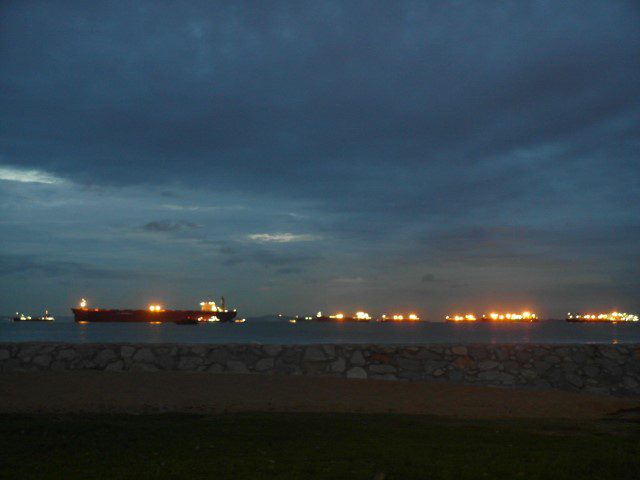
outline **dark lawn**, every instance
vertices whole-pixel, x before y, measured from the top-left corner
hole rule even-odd
[[[71,478],[158,479],[196,478],[235,479],[277,478],[324,479],[371,479],[380,471],[388,479],[470,479],[489,478],[512,479],[640,479],[640,425],[633,422],[611,421],[587,422],[507,420],[459,420],[425,416],[351,414],[258,413],[254,414],[188,415],[92,415],[0,416],[0,479],[67,479]]]

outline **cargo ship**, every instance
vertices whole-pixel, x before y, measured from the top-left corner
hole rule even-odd
[[[449,322],[525,322],[537,322],[539,319],[536,314],[528,311],[524,311],[521,313],[500,313],[492,312],[481,316],[477,316],[471,313],[464,315],[454,315],[446,316],[445,320]]]
[[[46,309],[44,314],[38,317],[26,316],[22,313],[16,312],[16,314],[13,318],[13,321],[19,322],[24,321],[36,321],[51,322],[56,320]]]
[[[573,314],[569,312],[566,318],[566,322],[589,323],[608,323],[631,322],[637,322],[640,320],[637,315],[629,314],[615,311],[610,313],[590,314],[583,314],[579,313]]]
[[[373,321],[382,322],[412,322],[421,321],[420,317],[413,313],[405,315],[400,314],[388,315],[384,315],[374,318],[366,312],[362,311],[358,311],[352,316],[341,313],[337,313],[333,315],[327,315],[320,312],[313,316],[303,316],[297,315],[288,319],[289,323],[296,323],[304,321],[335,322],[369,322]]]
[[[219,305],[212,301],[204,301],[200,303],[200,310],[171,310],[165,309],[160,305],[151,305],[146,309],[129,310],[88,308],[86,299],[82,299],[78,308],[71,308],[76,323],[104,322],[151,323],[149,324],[172,323],[186,325],[193,325],[206,322],[233,322],[237,314],[237,309],[230,310],[226,309],[224,297],[222,297]]]

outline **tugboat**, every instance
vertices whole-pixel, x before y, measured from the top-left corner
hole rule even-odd
[[[168,310],[157,304],[149,305],[147,309],[127,310],[88,308],[86,299],[82,299],[78,308],[71,308],[76,323],[101,322],[124,322],[157,324],[162,323],[174,323],[182,325],[193,325],[202,322],[232,322],[238,313],[236,309],[230,310],[226,309],[224,297],[221,297],[220,307],[214,301],[204,301],[200,303],[200,310]]]
[[[55,318],[49,314],[48,310],[46,310],[42,316],[36,317],[26,316],[22,313],[16,312],[16,314],[13,318],[13,321],[19,322],[24,321],[39,321],[50,322],[55,321]]]

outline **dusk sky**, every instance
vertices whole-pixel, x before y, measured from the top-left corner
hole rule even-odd
[[[1,2],[0,24],[0,314],[48,309],[62,316],[84,296],[95,307],[145,307],[150,301],[173,307],[195,307],[203,297],[224,295],[241,316],[364,309],[374,314],[415,311],[433,320],[453,311],[483,311],[497,307],[533,309],[544,316],[562,317],[569,310],[597,308],[640,311],[640,6],[639,2],[570,2],[272,2]]]

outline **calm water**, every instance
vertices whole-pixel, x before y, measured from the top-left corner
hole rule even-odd
[[[275,344],[351,343],[403,344],[446,343],[640,343],[640,324],[572,324],[562,321],[552,321],[524,324],[487,324],[417,323],[413,324],[371,323],[362,324],[346,323],[304,323],[290,324],[285,321],[253,321],[249,318],[245,324],[205,324],[193,326],[183,326],[172,324],[151,325],[147,324],[76,324],[70,321],[20,323],[8,321],[0,321],[0,342],[17,342],[40,341],[86,343],[94,342],[179,343],[252,343]]]

